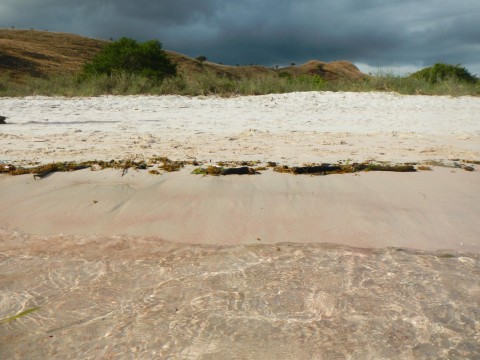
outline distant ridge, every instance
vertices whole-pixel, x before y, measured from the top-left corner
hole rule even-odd
[[[74,73],[79,71],[84,63],[92,59],[109,41],[85,37],[73,34],[33,30],[0,29],[0,73],[7,72],[19,79],[26,76],[45,77],[62,73]],[[312,60],[302,65],[286,67],[277,69],[257,65],[249,66],[229,66],[206,61],[202,63],[185,55],[171,51],[165,50],[168,55],[177,65],[178,74],[185,75],[209,71],[221,76],[232,78],[244,78],[277,74],[284,76],[318,75],[329,82],[341,79],[357,80],[367,77],[352,63],[348,61],[337,61],[328,63]]]

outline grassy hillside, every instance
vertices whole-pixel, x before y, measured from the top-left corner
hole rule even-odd
[[[223,96],[240,95],[253,95],[299,91],[392,91],[405,94],[451,95],[480,95],[480,82],[468,84],[449,78],[436,83],[432,83],[422,78],[393,76],[388,74],[380,74],[373,76],[363,74],[353,63],[346,61],[338,61],[327,63],[316,60],[312,60],[302,65],[279,68],[271,68],[263,66],[229,66],[206,61],[202,62],[182,54],[166,50],[167,55],[177,66],[177,77],[168,78],[159,83],[141,76],[124,73],[112,75],[102,75],[92,78],[82,79],[77,76],[86,62],[94,58],[109,41],[105,40],[88,38],[73,34],[31,30],[0,29],[0,96],[56,95],[71,96],[95,96],[105,94],[123,95],[132,94],[163,94],[204,95],[215,94]]]
[[[101,49],[107,42],[103,40],[93,39],[71,34],[31,30],[0,29],[0,69],[3,73],[7,71],[18,78],[29,76],[46,76],[55,75],[59,73],[74,73],[79,71],[85,62],[92,59]]]
[[[27,76],[34,76],[38,77],[56,75],[60,73],[74,73],[79,72],[85,62],[92,59],[109,41],[105,40],[93,39],[72,34],[32,30],[0,29],[0,70],[9,71],[17,77]],[[179,75],[184,76],[210,72],[220,76],[236,79],[275,75],[282,72],[296,76],[307,74],[316,74],[327,80],[333,80],[341,78],[358,79],[365,77],[352,63],[345,61],[330,63],[325,63],[318,61],[311,61],[302,66],[277,69],[273,69],[262,66],[230,66],[218,64],[209,61],[201,62],[182,54],[167,50],[168,57],[176,63]]]

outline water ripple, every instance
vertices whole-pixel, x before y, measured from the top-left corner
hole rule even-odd
[[[292,244],[227,246],[174,244],[153,238],[130,237],[70,236],[43,237],[26,235],[2,226],[0,233],[0,320],[37,306],[41,309],[0,325],[0,347],[4,358],[62,359],[66,357],[86,359],[112,358],[227,359],[260,358],[264,359],[427,358],[474,358],[480,356],[480,256],[475,254],[418,251],[403,249],[362,249],[326,244]]]

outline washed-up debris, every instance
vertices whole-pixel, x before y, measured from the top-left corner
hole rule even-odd
[[[14,321],[22,317],[27,315],[40,309],[40,307],[35,307],[28,309],[17,314],[0,320],[0,324],[4,324],[9,322]]]
[[[205,168],[200,167],[196,169],[191,173],[195,174],[208,175],[217,176],[224,175],[222,176],[229,175],[253,175],[259,173],[253,168],[245,166],[242,167],[228,168],[217,166],[209,166]]]
[[[417,166],[417,170],[424,171],[431,171],[432,169],[431,167],[423,165],[419,165],[421,166]]]
[[[426,162],[425,161],[425,165],[429,165],[434,166],[450,168],[461,169],[468,171],[474,171],[475,169],[476,168],[472,165],[480,165],[480,161],[472,160],[467,160],[453,159],[449,161],[451,162],[447,162],[435,160],[430,160]]]
[[[4,173],[12,175],[16,175],[33,174],[35,179],[39,178],[43,178],[55,172],[66,172],[80,170],[90,168],[94,171],[110,168],[122,170],[122,176],[126,174],[130,168],[138,170],[145,170],[156,165],[159,167],[157,168],[167,172],[178,171],[187,164],[192,164],[191,162],[175,161],[162,157],[164,158],[158,158],[150,159],[148,163],[144,161],[135,161],[130,159],[124,160],[97,161],[75,162],[60,162],[41,165],[30,167],[21,167],[10,164],[2,163],[0,165],[0,173]],[[160,173],[156,170],[150,172],[150,173]]]
[[[6,173],[11,175],[15,175],[34,174],[34,178],[41,178],[45,177],[54,172],[59,172],[74,171],[88,168],[92,165],[89,163],[52,163],[49,164],[31,167],[26,168],[22,167],[18,167],[10,164],[0,164],[0,173]]]
[[[43,178],[55,172],[58,172],[73,171],[85,169],[90,167],[90,165],[79,165],[65,164],[60,163],[56,164],[50,164],[46,166],[44,166],[45,170],[41,171],[40,170],[42,167],[33,175],[34,179],[41,178]]]
[[[355,163],[350,165],[332,164],[325,163],[318,165],[312,164],[298,167],[298,166],[291,167],[285,166],[278,166],[274,168],[274,171],[282,173],[302,174],[319,175],[353,173],[363,171],[380,171],[403,172],[415,172],[416,170],[413,165],[390,165],[366,163],[360,163],[362,164]]]
[[[431,166],[438,166],[462,169],[466,171],[476,171],[475,165],[480,164],[480,161],[472,161],[460,160],[449,163],[438,161],[430,161],[419,164],[415,163],[396,164],[367,162],[363,163],[343,163],[331,164],[327,163],[317,164],[305,164],[301,166],[280,166],[273,162],[267,162],[262,165],[259,161],[244,161],[240,162],[230,161],[219,162],[215,165],[204,166],[196,161],[174,161],[164,157],[154,157],[147,161],[143,160],[138,161],[130,159],[123,160],[72,162],[60,162],[26,167],[16,166],[0,160],[0,173],[14,175],[33,174],[35,179],[42,179],[55,172],[67,172],[90,168],[93,172],[109,168],[122,170],[122,177],[131,169],[148,171],[151,175],[160,175],[164,172],[173,172],[178,171],[187,165],[200,166],[191,172],[195,174],[216,176],[235,175],[249,175],[260,174],[260,171],[267,171],[270,167],[276,172],[298,175],[318,175],[341,174],[374,171],[403,172],[410,172],[432,170]]]

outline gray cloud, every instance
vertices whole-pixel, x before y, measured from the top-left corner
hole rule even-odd
[[[295,63],[302,63],[310,59],[317,59],[325,61],[344,59],[374,67],[390,66],[411,67],[427,66],[439,61],[466,65],[475,73],[480,74],[480,2],[476,0],[351,0],[234,0],[159,0],[84,0],[80,2],[71,0],[3,0],[0,6],[0,27],[35,28],[78,33],[83,35],[101,38],[128,36],[140,40],[159,38],[166,48],[184,53],[191,56],[205,55],[211,60],[228,64],[240,64],[257,63],[266,65]]]

